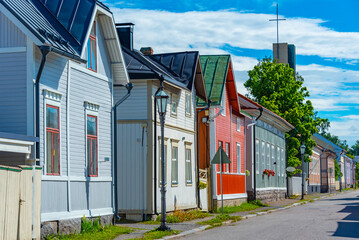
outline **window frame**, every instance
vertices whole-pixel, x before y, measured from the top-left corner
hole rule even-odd
[[[242,173],[241,168],[241,144],[237,142],[236,144],[237,150],[236,148],[237,152],[237,173],[240,173],[238,174]]]
[[[256,174],[259,174],[259,169],[260,163],[259,165],[260,157],[260,142],[258,138],[256,138],[255,142],[256,146],[255,144],[256,149],[255,156],[256,159],[255,160]]]
[[[61,134],[60,127],[60,108],[57,104],[53,104],[45,102],[45,116],[44,120],[45,132],[45,157],[46,175],[55,176],[60,176],[61,174],[61,161],[60,163],[61,158],[60,149],[61,151],[60,142],[61,139],[60,134]],[[51,172],[47,172],[48,167],[49,159],[48,161],[47,154],[48,151],[47,146],[48,140],[47,133],[50,132],[53,137],[53,133],[57,133],[58,135],[58,164],[57,169],[58,167],[58,173],[54,173],[54,160],[55,159],[51,158]],[[47,107],[52,108],[57,110],[57,129],[53,128],[47,127]],[[53,138],[52,136],[51,139],[51,153],[53,150]]]
[[[92,27],[94,28],[94,32],[95,36],[91,35],[91,30],[90,33],[87,44],[87,48],[90,47],[90,49],[87,49],[88,53],[87,55],[88,59],[87,68],[88,69],[92,71],[97,73],[98,62],[97,51],[97,39],[96,26],[96,22],[95,20]],[[95,47],[94,51],[95,61],[95,69],[93,69],[92,58],[92,42],[94,42]],[[90,57],[89,55],[90,52]],[[90,62],[90,66],[89,64]]]
[[[224,86],[222,97],[221,106],[223,110],[221,114],[222,116],[226,116],[226,89]]]
[[[165,159],[165,186],[167,186],[168,181],[167,177],[168,165],[168,146],[167,142],[168,138],[165,137],[164,139],[165,153],[164,151]],[[160,187],[162,186],[161,177],[162,179],[161,171],[162,167],[161,160],[161,138],[159,135],[158,140],[159,141],[158,148],[158,153],[159,165],[158,163],[159,170],[158,175],[159,185]],[[171,157],[172,159],[172,154]]]
[[[218,145],[217,152],[220,146],[221,147],[223,148],[223,141],[219,140],[218,141]],[[221,170],[221,164],[217,164],[217,172],[220,172]],[[223,171],[223,163],[222,165],[222,173]]]
[[[172,93],[171,94],[170,109],[170,115],[173,117],[177,117],[178,113],[178,96],[176,94]],[[176,111],[174,113],[173,111],[173,103],[177,104],[176,105],[176,109],[175,107]]]
[[[238,116],[237,119],[237,132],[241,132],[240,128],[241,126],[241,120]]]
[[[98,174],[99,164],[99,157],[98,138],[98,116],[90,113],[86,113],[86,154],[87,176],[90,177],[98,177],[99,173]],[[89,171],[90,167],[89,165],[88,146],[88,141],[89,139],[94,140],[96,140],[96,174],[90,174],[93,173],[93,170],[91,172]],[[95,119],[96,133],[96,135],[89,135],[87,125],[88,117],[93,118]],[[93,169],[92,159],[92,153],[91,156],[91,169]],[[91,147],[92,149],[92,145],[91,143]]]
[[[187,93],[186,91],[185,98],[185,115],[189,117],[192,116],[192,95],[191,93]]]
[[[178,165],[179,147],[178,142],[180,142],[176,140],[172,140],[171,143],[171,186],[178,186],[179,183],[178,178]],[[177,148],[177,154],[175,159],[173,156],[173,149],[176,148]],[[174,163],[176,163],[176,180],[174,180]]]
[[[191,143],[185,143],[185,178],[186,186],[192,186],[193,182],[192,165],[192,147]],[[188,173],[187,164],[189,164],[190,171],[190,181],[189,178]],[[189,160],[187,157],[187,151],[189,151]]]
[[[231,158],[230,152],[231,152],[230,144],[229,142],[225,142],[225,151],[227,155],[229,158],[230,160]],[[231,172],[230,169],[232,164],[224,164],[226,168],[225,172],[227,173]],[[227,148],[228,145],[228,150]]]

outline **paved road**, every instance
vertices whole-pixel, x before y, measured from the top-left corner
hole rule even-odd
[[[186,239],[238,239],[249,240],[253,239],[266,240],[292,240],[300,239],[311,240],[334,239],[348,239],[359,238],[359,191],[342,193],[335,196],[292,208],[244,220],[228,226],[224,226],[187,236]]]

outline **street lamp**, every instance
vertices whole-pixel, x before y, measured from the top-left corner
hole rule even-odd
[[[167,101],[169,97],[165,92],[163,89],[162,81],[161,84],[160,90],[155,96],[157,103],[158,108],[158,112],[160,116],[161,130],[161,182],[162,180],[161,189],[161,224],[158,230],[163,231],[169,231],[170,229],[166,224],[166,197],[165,176],[165,167],[164,146],[164,127],[165,117],[167,106]]]
[[[303,143],[300,147],[301,154],[302,160],[302,194],[301,198],[303,201],[304,197],[304,155],[306,147]]]

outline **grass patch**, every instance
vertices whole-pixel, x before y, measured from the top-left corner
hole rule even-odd
[[[264,204],[258,200],[256,201],[252,201],[248,203],[242,203],[241,205],[237,206],[225,206],[223,209],[223,213],[230,214],[230,213],[241,212],[252,211],[259,208],[263,207],[267,207],[269,205]],[[214,211],[217,213],[221,213],[222,212],[222,208],[220,208]]]
[[[155,229],[156,230],[152,230],[145,233],[144,234],[142,238],[134,238],[137,240],[137,239],[142,240],[156,239],[160,239],[166,236],[174,235],[179,233],[180,232],[175,230],[165,231],[159,231]]]
[[[194,220],[195,219],[202,219],[211,216],[209,213],[198,211],[200,210],[195,210],[187,211],[179,210],[181,211],[176,211],[171,214],[168,214],[166,217],[167,223],[177,223]],[[142,223],[149,224],[159,224],[161,220],[161,215],[158,215],[155,221],[148,221]]]
[[[291,199],[296,199],[300,196],[298,195],[292,195],[287,198]]]
[[[346,188],[342,189],[342,191],[348,191],[353,189],[351,188]]]
[[[200,222],[197,224],[206,225],[210,225],[210,227],[206,229],[220,226],[224,223],[223,222],[229,221],[233,222],[240,221],[242,218],[239,216],[231,216],[227,214],[223,214],[225,215],[217,215],[216,217],[206,221]]]

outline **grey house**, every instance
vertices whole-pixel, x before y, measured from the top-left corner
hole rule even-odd
[[[128,79],[120,45],[116,32],[112,14],[108,8],[96,0],[76,0],[72,1],[48,0],[2,0],[0,4],[0,83],[0,131],[38,137],[39,141],[32,150],[30,159],[36,159],[36,164],[43,167],[42,184],[41,221],[45,223],[55,221],[56,224],[43,224],[45,229],[50,230],[57,224],[60,231],[69,223],[68,219],[76,219],[69,229],[79,231],[81,217],[110,216],[107,220],[113,217],[113,197],[112,126],[113,84],[128,84]],[[12,160],[6,164],[16,165],[21,164],[33,164],[23,155],[8,155],[0,157],[0,162],[7,158]]]
[[[286,178],[286,152],[285,133],[295,129],[292,125],[282,118],[264,107],[240,94],[238,94],[242,111],[250,115],[252,119],[246,118],[245,125],[247,129],[246,136],[246,168],[251,173],[246,180],[246,187],[248,198],[261,200],[267,202],[274,201],[285,198],[287,189]],[[272,171],[274,175],[269,174],[268,171]]]

